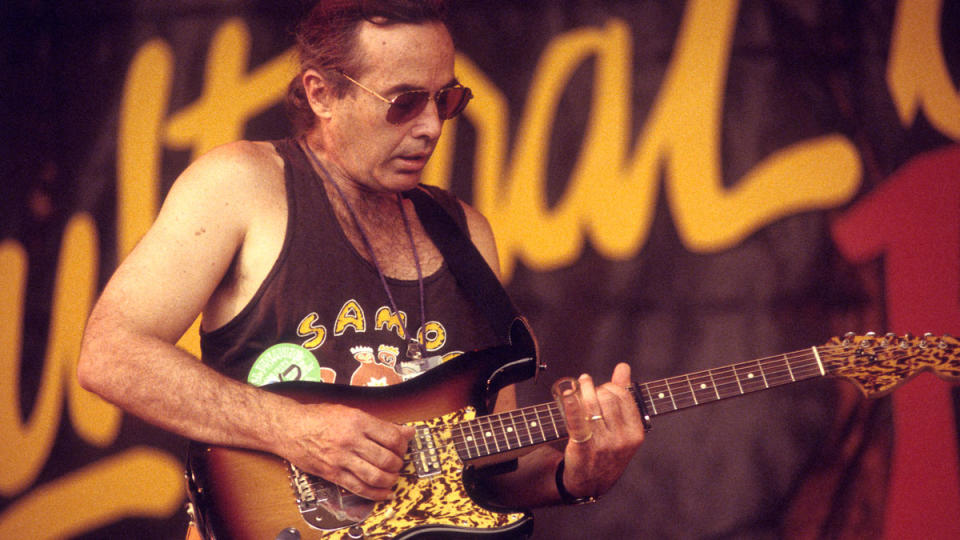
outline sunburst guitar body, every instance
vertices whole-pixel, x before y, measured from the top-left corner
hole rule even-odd
[[[514,459],[540,445],[565,439],[568,433],[558,404],[547,403],[489,415],[489,399],[503,386],[532,376],[537,370],[535,345],[523,326],[516,325],[511,345],[467,353],[403,384],[378,389],[314,383],[284,383],[268,388],[306,403],[337,403],[358,408],[386,421],[413,425],[417,428],[392,500],[375,503],[354,495],[321,478],[306,473],[277,456],[236,448],[191,444],[188,478],[195,523],[204,538],[276,540],[371,538],[518,538],[532,531],[532,515],[524,511],[497,507],[480,496],[475,481],[477,468]],[[817,347],[634,385],[629,388],[647,423],[653,416],[808,379],[830,376],[846,378],[856,384],[867,397],[882,396],[921,371],[930,371],[946,380],[960,380],[960,342],[949,336],[858,336],[850,334]]]

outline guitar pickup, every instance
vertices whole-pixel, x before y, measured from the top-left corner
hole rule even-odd
[[[416,428],[416,433],[414,438],[411,442],[410,455],[418,476],[421,478],[433,476],[439,474],[442,469],[436,442],[429,426],[425,425],[418,425]]]

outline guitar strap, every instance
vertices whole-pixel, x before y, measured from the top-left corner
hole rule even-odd
[[[422,225],[443,256],[457,282],[477,308],[482,312],[499,340],[505,344],[509,339],[512,323],[519,315],[503,286],[470,239],[468,234],[459,226],[449,213],[434,196],[432,186],[420,186],[402,194],[412,201]]]

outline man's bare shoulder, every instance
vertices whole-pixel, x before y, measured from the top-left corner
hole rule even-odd
[[[241,140],[216,147],[199,158],[186,169],[178,182],[183,183],[205,185],[209,188],[225,188],[239,195],[235,190],[252,190],[255,194],[265,189],[270,190],[282,187],[284,161],[270,142]]]

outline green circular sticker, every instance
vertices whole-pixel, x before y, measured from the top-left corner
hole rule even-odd
[[[315,356],[307,349],[298,345],[287,343],[280,343],[268,348],[257,358],[248,375],[247,381],[251,384],[257,386],[286,381],[305,381],[322,382],[321,369]]]

